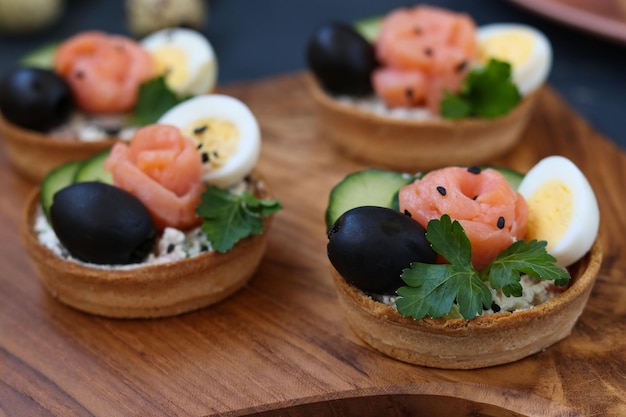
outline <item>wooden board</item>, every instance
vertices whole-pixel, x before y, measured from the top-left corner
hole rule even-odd
[[[509,156],[493,162],[525,171],[543,156],[560,153],[574,160],[589,178],[598,195],[602,215],[601,230],[605,251],[603,267],[589,302],[571,337],[543,352],[513,364],[472,371],[437,370],[401,363],[375,352],[356,337],[344,321],[328,271],[324,215],[329,189],[349,172],[366,167],[343,157],[316,131],[315,106],[305,89],[305,75],[297,73],[255,83],[235,85],[222,90],[247,102],[261,123],[264,144],[259,167],[286,208],[275,218],[265,259],[248,286],[231,298],[211,308],[178,317],[155,320],[113,320],[86,315],[57,303],[41,286],[18,239],[18,224],[24,200],[33,185],[14,175],[4,154],[0,154],[0,174],[3,181],[0,215],[0,416],[280,416],[527,416],[626,416],[626,283],[624,186],[626,179],[626,155],[572,112],[550,88],[541,92],[539,106],[520,146]]]

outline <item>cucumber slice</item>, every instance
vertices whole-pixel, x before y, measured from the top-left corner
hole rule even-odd
[[[44,179],[41,184],[41,188],[40,199],[44,213],[49,220],[49,216],[50,208],[53,202],[53,198],[56,192],[72,184],[76,172],[81,164],[81,162],[73,161],[64,164],[51,171]]]
[[[109,184],[113,184],[113,179],[112,174],[104,169],[104,161],[110,155],[110,150],[106,150],[81,163],[74,176],[74,183],[79,182],[96,181]]]
[[[52,69],[54,65],[54,55],[57,49],[59,44],[58,42],[54,42],[45,45],[29,53],[20,59],[19,63],[24,66],[45,69]]]
[[[345,212],[353,208],[366,205],[393,208],[398,208],[397,195],[401,187],[413,181],[414,177],[408,174],[372,168],[352,173],[347,176],[331,190],[325,218],[328,231],[332,227],[336,220]]]
[[[513,190],[517,190],[525,175],[513,169],[490,165],[486,165],[481,167],[481,169],[485,169],[490,168],[499,171],[505,178]]]
[[[358,33],[371,43],[375,41],[380,31],[380,28],[383,17],[381,16],[375,16],[373,17],[365,18],[357,21],[353,23],[353,26]]]

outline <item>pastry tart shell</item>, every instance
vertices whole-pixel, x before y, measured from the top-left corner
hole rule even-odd
[[[441,119],[423,120],[413,120],[384,116],[340,102],[322,90],[314,80],[309,79],[309,89],[317,105],[317,126],[321,137],[327,138],[349,157],[355,160],[384,168],[413,172],[429,170],[452,165],[474,165],[488,162],[511,151],[520,140],[531,116],[537,100],[537,92],[525,97],[518,106],[506,115],[495,119],[468,118],[454,121]]]
[[[30,195],[22,217],[21,233],[23,242],[38,276],[44,286],[54,298],[67,305],[87,313],[114,318],[156,318],[176,315],[200,309],[219,302],[232,295],[244,286],[255,272],[265,252],[268,232],[272,220],[271,216],[265,219],[264,233],[240,240],[231,250],[224,253],[208,252],[178,261],[137,267],[130,269],[114,269],[81,263],[61,258],[40,243],[33,228],[40,197],[39,189],[35,189]],[[257,196],[261,198],[271,198],[270,193],[261,180],[253,176]]]
[[[47,134],[22,128],[13,124],[5,119],[0,114],[0,134],[10,161],[12,165],[18,173],[29,181],[37,183],[41,182],[50,171],[66,162],[78,160],[85,160],[98,153],[110,148],[118,140],[114,138],[89,142],[72,139],[65,139],[57,138]]]
[[[588,254],[569,268],[572,279],[568,288],[549,301],[529,309],[513,312],[504,312],[476,317],[472,320],[458,319],[437,319],[427,318],[419,320],[403,316],[390,306],[376,301],[350,284],[331,266],[331,274],[336,285],[337,292],[348,323],[358,337],[375,349],[395,359],[422,366],[451,369],[475,369],[514,362],[543,350],[567,337],[582,313],[597,277],[602,259],[601,244],[597,240]]]

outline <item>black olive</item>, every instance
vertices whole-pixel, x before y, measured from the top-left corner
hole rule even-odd
[[[102,182],[82,182],[73,184],[57,192],[54,196],[50,212],[51,223],[56,235],[72,256],[83,261],[98,264],[128,264],[142,262],[153,248],[156,237],[156,231],[150,214],[142,202],[133,195],[117,187]]]
[[[7,120],[17,125],[28,129],[45,132],[66,122],[74,109],[74,105],[69,84],[62,78],[50,70],[35,68],[16,68],[11,71],[0,80],[0,111]]]
[[[349,210],[339,217],[329,232],[329,241],[327,247],[328,257],[333,266],[349,283],[366,292],[381,294],[394,294],[399,287],[405,285],[400,276],[403,269],[408,268],[412,262],[435,263],[436,254],[425,237],[425,229],[417,222],[410,217],[398,211],[384,207],[364,206]]]
[[[344,94],[356,96],[371,94],[373,90],[371,82],[371,73],[378,65],[373,45],[357,32],[352,26],[342,23],[328,23],[317,28],[309,39],[307,47],[307,58],[309,67],[324,89],[333,94]]]

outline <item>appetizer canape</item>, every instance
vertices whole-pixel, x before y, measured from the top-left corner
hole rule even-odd
[[[551,66],[551,45],[544,35],[534,28],[517,24],[502,24],[477,27],[470,16],[430,6],[419,6],[394,10],[382,19],[374,20],[361,29],[357,26],[332,22],[319,27],[312,35],[307,46],[307,57],[312,76],[309,85],[318,108],[318,125],[322,135],[330,139],[346,154],[360,160],[391,169],[431,169],[455,164],[468,165],[484,163],[512,149],[521,137],[533,110],[537,89],[544,84]]]
[[[123,36],[94,31],[80,33],[58,44],[46,46],[28,56],[0,80],[0,134],[11,162],[17,171],[31,181],[39,182],[54,168],[68,161],[85,159],[109,148],[118,140],[129,140],[135,130],[142,125],[155,122],[160,115],[179,102],[193,95],[205,94],[213,90],[217,75],[215,55],[209,41],[199,33],[188,29],[171,28],[150,35],[139,42]]]
[[[512,362],[540,351],[568,336],[584,308],[600,268],[602,253],[598,242],[599,210],[594,193],[582,172],[569,159],[553,155],[541,161],[525,175],[506,169],[490,167],[447,167],[414,176],[374,168],[349,175],[332,190],[327,215],[331,271],[347,320],[358,336],[377,350],[402,361],[439,368],[470,369]]]
[[[260,132],[255,117],[241,101],[224,95],[203,95],[190,99],[173,108],[156,123],[138,129],[129,143],[118,141],[112,149],[80,163],[67,163],[52,171],[30,198],[24,212],[22,228],[23,239],[39,278],[52,295],[61,302],[86,312],[109,317],[130,318],[170,316],[198,309],[220,301],[238,291],[253,275],[265,251],[268,230],[273,214],[282,208],[264,181],[254,169],[260,151]]]

